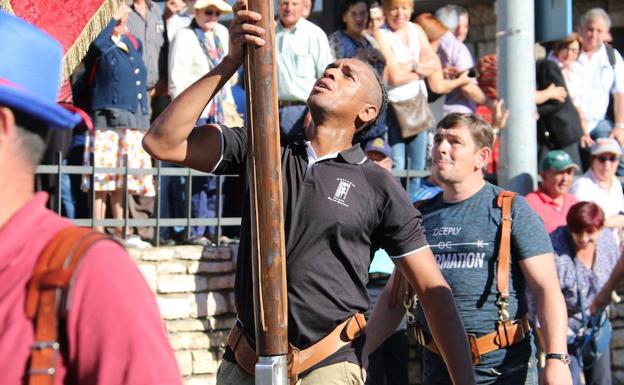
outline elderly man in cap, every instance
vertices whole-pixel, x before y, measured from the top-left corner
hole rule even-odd
[[[528,204],[541,218],[548,233],[554,231],[557,227],[566,225],[566,216],[571,206],[578,202],[577,198],[568,192],[573,180],[573,174],[580,168],[572,160],[569,154],[562,150],[552,150],[547,153],[540,165],[540,174],[542,181],[539,187],[536,191],[527,194],[526,199]]]
[[[60,83],[62,48],[53,38],[22,20],[0,11],[0,52],[4,53],[0,65],[0,207],[0,345],[0,371],[3,385],[21,385],[26,383],[65,384],[181,384],[180,375],[152,294],[138,270],[123,248],[103,235],[77,229],[71,223],[45,208],[47,197],[45,193],[34,194],[34,171],[43,153],[45,136],[49,129],[71,129],[81,119],[55,103]],[[80,258],[77,268],[72,275],[65,266],[54,271],[43,265],[55,245],[59,249],[72,250],[73,258]],[[76,251],[75,244],[85,245],[85,238],[101,239],[96,243]],[[64,291],[56,290],[62,280],[70,282]],[[44,311],[57,308],[58,303],[59,315],[51,311],[45,319]],[[69,252],[55,254],[63,261]],[[67,237],[76,241],[67,246]]]

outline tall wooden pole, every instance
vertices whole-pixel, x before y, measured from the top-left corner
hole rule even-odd
[[[273,0],[249,0],[248,8],[263,15],[259,25],[266,31],[266,44],[262,47],[247,47],[245,60],[246,68],[246,88],[248,112],[249,144],[248,174],[250,179],[252,229],[252,252],[254,275],[254,296],[256,351],[259,357],[259,361],[256,367],[256,384],[267,385],[287,385],[287,354],[288,350],[287,315],[287,298],[282,183],[280,138],[278,112],[277,85],[277,73],[275,55],[275,37]]]

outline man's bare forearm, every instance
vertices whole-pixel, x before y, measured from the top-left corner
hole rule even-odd
[[[400,323],[404,313],[402,302],[402,298],[395,302],[394,306],[390,308],[391,285],[396,274],[402,274],[395,270],[379,297],[374,307],[370,317],[367,323],[366,334],[366,342],[362,354],[368,356],[378,348],[396,329]],[[404,293],[400,293],[401,297]]]
[[[194,83],[177,97],[171,103],[160,115],[152,125],[146,134],[143,143],[146,150],[156,158],[178,162],[182,162],[194,154],[188,154],[187,140],[193,131],[197,120],[208,103],[238,69],[241,63],[226,56],[223,61],[207,74]],[[220,141],[215,140],[214,147],[205,149],[206,152],[220,153]]]

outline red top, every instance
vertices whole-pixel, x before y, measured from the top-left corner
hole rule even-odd
[[[567,192],[564,197],[564,202],[563,206],[559,206],[552,198],[539,189],[526,195],[526,199],[530,207],[541,217],[544,222],[544,226],[549,234],[557,228],[557,227],[566,225],[566,216],[571,206],[578,202],[577,198]]]
[[[177,384],[181,384],[181,378],[174,355],[168,342],[154,297],[134,263],[120,245],[110,240],[97,243],[86,253],[76,271],[72,291],[67,325],[69,345],[68,355],[71,368],[71,383],[90,384]],[[46,193],[39,193],[0,229],[0,324],[0,371],[3,385],[22,385],[34,337],[33,323],[25,315],[26,288],[38,256],[55,233],[71,223],[45,208]],[[67,371],[62,364],[55,378],[55,385],[60,385]]]

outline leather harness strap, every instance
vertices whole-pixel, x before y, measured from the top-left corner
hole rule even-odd
[[[470,347],[473,365],[479,364],[482,355],[511,346],[524,340],[531,330],[528,315],[525,314],[520,320],[503,322],[498,324],[497,330],[477,338],[474,334],[468,334],[469,343]],[[417,324],[416,329],[416,337],[421,344],[431,351],[439,355],[440,353],[434,340],[429,336],[425,335],[424,331]]]
[[[341,323],[329,334],[325,337],[306,349],[300,350],[290,344],[288,356],[288,368],[290,383],[294,384],[297,380],[300,373],[304,372],[349,344],[363,333],[366,325],[366,321],[363,314],[359,313],[350,317]],[[231,330],[228,340],[228,346],[233,352],[236,360],[238,364],[244,371],[253,376],[255,372],[255,366],[258,360],[254,347],[245,333],[241,324],[238,321]]]
[[[104,234],[94,232],[89,229],[70,226],[58,232],[46,246],[40,255],[34,270],[33,275],[28,284],[25,308],[26,314],[29,319],[33,320],[35,329],[35,341],[32,347],[30,369],[28,373],[29,385],[53,385],[59,361],[60,348],[59,339],[59,319],[67,316],[68,291],[72,281],[72,277],[80,259],[91,245],[97,241],[111,238]],[[57,308],[59,304],[64,305],[61,309]]]
[[[515,193],[508,191],[501,191],[497,199],[497,204],[501,209],[501,232],[498,259],[497,276],[497,289],[501,299],[507,299],[509,295],[510,254],[511,233],[512,219],[511,215],[512,205],[515,195]]]

